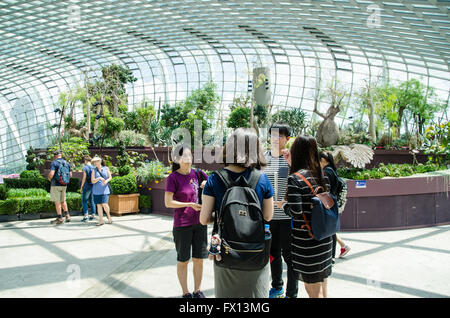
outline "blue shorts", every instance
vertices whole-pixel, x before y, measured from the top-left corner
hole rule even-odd
[[[93,195],[94,199],[94,203],[97,204],[103,204],[108,203],[109,195],[110,194],[105,194],[107,195]]]

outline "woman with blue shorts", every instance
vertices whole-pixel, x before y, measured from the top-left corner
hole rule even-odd
[[[112,221],[110,214],[110,209],[108,203],[109,196],[111,192],[108,183],[112,178],[111,174],[107,166],[102,166],[102,161],[100,157],[96,156],[92,159],[92,163],[95,167],[91,175],[91,179],[93,186],[92,191],[95,203],[97,207],[97,211],[99,218],[99,222],[96,226],[100,226],[104,224],[103,219],[103,210],[105,211],[110,225]]]

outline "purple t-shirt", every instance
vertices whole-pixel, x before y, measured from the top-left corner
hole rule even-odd
[[[197,178],[195,170],[191,169],[190,173],[186,175],[181,174],[176,171],[172,172],[168,177],[166,183],[166,191],[174,193],[173,199],[180,202],[193,202],[198,203],[198,196],[199,182]],[[196,211],[190,207],[178,208],[174,209],[174,227],[184,227],[199,224],[199,219],[200,211]],[[203,171],[199,170],[199,177],[206,180],[208,177]]]

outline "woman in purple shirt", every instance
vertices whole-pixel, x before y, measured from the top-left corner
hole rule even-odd
[[[199,188],[203,188],[206,183],[207,176],[202,170],[196,170],[191,168],[193,158],[191,151],[188,147],[182,146],[175,157],[171,173],[167,179],[165,197],[165,204],[167,208],[174,208],[174,218],[173,235],[177,252],[177,274],[182,290],[183,298],[205,298],[200,289],[203,272],[203,259],[207,258],[207,226],[201,225],[199,219],[201,206],[199,203]],[[195,288],[193,294],[189,293],[187,283],[188,264],[191,257],[191,248],[192,253],[194,280]]]

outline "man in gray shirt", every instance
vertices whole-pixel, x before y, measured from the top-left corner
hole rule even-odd
[[[284,283],[282,277],[283,269],[282,256],[287,266],[287,278],[286,297],[293,298],[297,298],[298,288],[298,281],[291,262],[291,220],[289,216],[285,214],[282,205],[286,193],[287,179],[289,172],[289,166],[282,155],[282,151],[285,147],[290,137],[290,129],[289,125],[283,124],[274,124],[270,129],[271,150],[266,153],[266,157],[268,164],[264,170],[272,184],[274,191],[274,213],[272,221],[270,223],[270,230],[272,234],[271,255],[272,259],[271,264],[272,288],[269,292],[269,298],[280,298],[284,297]]]

